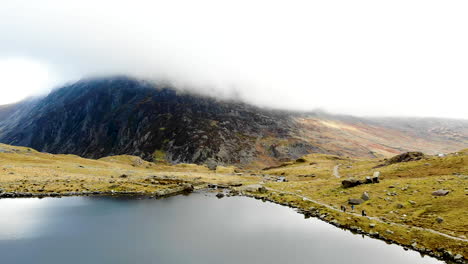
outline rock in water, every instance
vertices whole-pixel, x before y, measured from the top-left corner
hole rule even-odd
[[[220,192],[216,194],[216,197],[219,198],[223,198],[224,196],[225,195],[221,192]]]
[[[437,196],[446,196],[449,192],[448,190],[444,190],[440,189],[441,190],[434,191],[432,194],[432,195]]]
[[[183,190],[186,192],[193,192],[194,190],[194,186],[191,184],[187,184],[189,183],[183,185]]]

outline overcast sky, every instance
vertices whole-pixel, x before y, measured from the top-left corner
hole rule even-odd
[[[468,1],[395,0],[391,1],[335,1],[271,1],[240,0],[232,1],[210,0],[184,1],[177,0],[165,1],[108,1],[2,0],[0,8],[0,104],[8,103],[19,100],[27,95],[45,91],[62,83],[96,75],[126,74],[144,78],[169,80],[182,87],[196,89],[204,93],[239,97],[256,105],[302,110],[324,109],[333,112],[358,115],[425,116],[468,118]]]

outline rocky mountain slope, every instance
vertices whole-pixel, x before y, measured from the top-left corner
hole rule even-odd
[[[309,153],[321,153],[359,157],[373,157],[388,156],[405,151],[423,151],[427,153],[449,152],[468,147],[468,120],[430,119],[368,119],[317,113],[296,113],[264,109],[234,101],[223,101],[208,97],[177,91],[171,87],[125,77],[82,80],[55,90],[45,97],[0,107],[0,143],[26,146],[50,153],[69,153],[91,158],[125,154],[136,155],[148,160],[166,160],[173,163],[197,163],[238,164],[246,166],[262,166],[273,165],[281,161],[298,158]]]

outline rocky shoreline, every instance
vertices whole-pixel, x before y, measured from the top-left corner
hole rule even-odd
[[[377,232],[367,232],[356,226],[341,225],[337,220],[327,220],[328,213],[320,211],[318,208],[312,208],[308,210],[298,207],[290,203],[282,203],[264,196],[259,193],[245,193],[234,190],[232,196],[238,195],[248,197],[254,198],[259,200],[271,202],[280,205],[295,209],[297,213],[303,214],[305,218],[314,217],[341,229],[350,231],[355,234],[359,234],[384,241],[389,244],[395,244],[401,246],[405,250],[411,250],[419,252],[422,255],[430,256],[450,264],[468,264],[468,262],[461,254],[454,254],[451,252],[441,248],[435,251],[425,248],[419,248],[416,244],[410,245],[403,244],[388,238]]]
[[[173,188],[164,189],[152,193],[142,192],[120,191],[111,191],[107,192],[97,191],[68,192],[62,193],[40,193],[18,192],[4,192],[0,193],[0,199],[5,198],[43,198],[50,197],[55,198],[79,196],[125,196],[136,197],[163,198],[183,194],[188,194],[196,190],[202,190],[210,192],[217,192],[216,197],[221,198],[225,196],[242,196],[270,202],[280,205],[295,209],[298,213],[303,214],[305,218],[314,217],[344,230],[348,230],[355,234],[359,234],[384,241],[389,244],[395,244],[403,247],[404,250],[413,250],[418,252],[422,255],[430,256],[448,263],[459,264],[468,264],[467,260],[459,254],[452,254],[452,252],[442,249],[435,251],[429,249],[417,247],[417,245],[407,245],[388,238],[377,232],[367,232],[356,226],[341,225],[338,221],[327,219],[328,213],[324,212],[317,208],[304,209],[287,202],[283,203],[263,195],[268,191],[264,188],[256,192],[248,188],[244,190],[240,190],[231,186],[222,186],[218,189],[218,185],[201,185],[195,186],[191,184],[186,184]]]
[[[164,189],[152,193],[137,191],[139,192],[125,191],[90,191],[68,192],[63,192],[59,193],[55,192],[47,193],[16,192],[0,192],[0,199],[5,198],[45,198],[49,197],[54,198],[68,197],[79,196],[144,196],[152,198],[163,198],[177,195],[186,193],[190,193],[197,189],[203,188],[205,187],[195,186],[191,184],[186,184],[173,188]]]

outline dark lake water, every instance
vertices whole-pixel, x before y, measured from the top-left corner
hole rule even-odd
[[[49,264],[62,263],[110,263],[114,264],[125,263],[161,264],[172,263],[208,264],[245,263],[289,263],[325,263],[394,264],[443,263],[430,257],[421,257],[419,253],[411,251],[404,251],[401,247],[387,244],[381,241],[353,234],[315,219],[307,219],[289,208],[270,203],[243,197],[234,197],[219,199],[210,194],[195,193],[188,196],[178,196],[160,200],[150,199],[95,198],[84,197],[33,199],[0,199],[0,263],[45,263]]]

